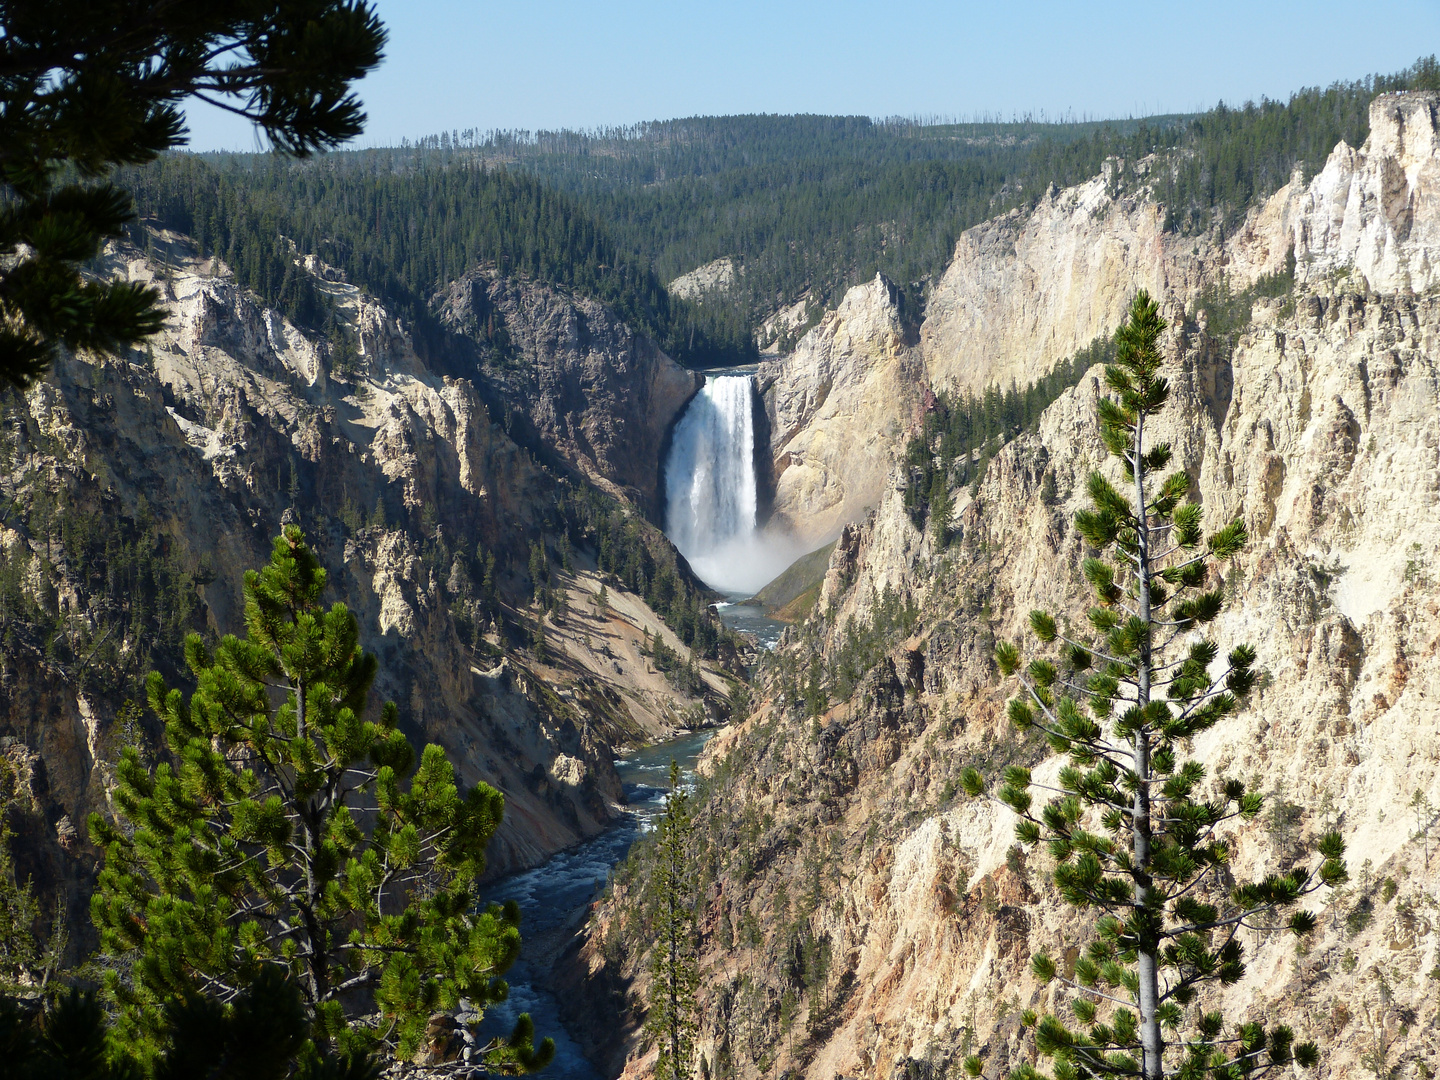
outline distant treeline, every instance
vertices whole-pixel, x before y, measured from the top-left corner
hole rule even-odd
[[[959,232],[1023,200],[1015,181],[1037,149],[1101,137],[1129,136],[1142,127],[1138,122],[1047,124],[1028,122],[924,126],[904,121],[874,122],[864,117],[738,116],[667,121],[600,133],[456,133],[422,140],[401,150],[415,168],[444,167],[476,159],[520,169],[572,194],[604,221],[618,243],[667,281],[717,258],[736,255],[745,269],[726,296],[706,298],[704,308],[729,310],[750,327],[809,290],[817,305],[834,305],[847,287],[882,272],[901,287],[906,316],[918,322],[927,285],[951,258]],[[1150,122],[1178,126],[1184,118],[1168,116]]]
[[[874,122],[862,117],[748,116],[665,121],[602,132],[454,133],[428,138],[401,150],[416,168],[477,159],[506,164],[572,193],[605,222],[617,244],[666,280],[721,257],[739,257],[746,271],[727,296],[706,303],[730,308],[749,325],[809,290],[818,302],[833,306],[845,288],[882,272],[902,287],[911,317],[920,315],[928,286],[942,273],[961,231],[1007,210],[1032,206],[1052,184],[1064,188],[1096,176],[1110,157],[1122,162],[1112,181],[1116,193],[1149,185],[1167,209],[1167,227],[1187,234],[1234,226],[1248,208],[1286,183],[1296,168],[1312,176],[1340,140],[1357,147],[1368,134],[1368,105],[1379,92],[1440,88],[1440,67],[1432,56],[1399,73],[1301,90],[1284,102],[1267,100],[1188,116],[1173,115],[1115,122],[921,125],[907,122]],[[1158,153],[1160,159],[1144,177],[1136,175],[1135,162]]]
[[[1008,209],[1032,207],[1052,185],[1066,187],[1098,175],[1108,159],[1115,194],[1148,188],[1167,209],[1167,227],[1185,234],[1232,228],[1251,205],[1281,187],[1298,167],[1307,176],[1319,168],[1338,141],[1359,145],[1368,133],[1368,104],[1378,92],[1440,88],[1440,67],[1432,56],[1397,74],[1301,90],[1284,102],[1265,100],[1201,113],[1112,122],[924,124],[853,117],[747,116],[673,120],[599,132],[443,133],[390,149],[339,152],[301,163],[259,155],[175,156],[127,175],[144,211],[195,236],[234,266],[243,283],[307,325],[324,328],[324,300],[294,267],[287,240],[345,270],[352,280],[384,297],[428,341],[440,333],[429,311],[434,292],[481,260],[600,299],[683,361],[699,366],[740,361],[754,354],[752,333],[765,317],[809,291],[813,306],[835,304],[846,288],[882,272],[901,287],[905,316],[916,322],[962,231]],[[744,270],[726,294],[691,303],[668,296],[663,283],[722,256],[737,258]]]
[[[1066,145],[1042,143],[1031,156],[1034,175],[1053,174],[1063,186],[1097,174],[1106,158],[1118,157],[1124,166],[1114,179],[1116,186],[1131,189],[1148,186],[1167,211],[1167,228],[1184,233],[1199,233],[1215,225],[1227,230],[1238,222],[1249,207],[1276,192],[1298,169],[1306,181],[1320,169],[1339,141],[1358,148],[1368,136],[1369,103],[1380,93],[1408,90],[1440,90],[1440,65],[1432,54],[1400,73],[1299,90],[1286,103],[1267,99],[1234,108],[1222,104],[1179,125],[1144,125],[1129,137],[1114,132]],[[1133,165],[1149,154],[1161,154],[1152,172],[1138,176]]]
[[[221,256],[235,271],[241,283],[303,325],[324,331],[328,319],[327,304],[308,276],[295,268],[295,253],[312,253],[344,271],[350,280],[384,299],[410,325],[422,347],[436,345],[444,335],[430,309],[435,293],[479,262],[493,263],[503,271],[554,284],[606,303],[635,329],[651,334],[671,355],[698,366],[748,359],[754,351],[747,325],[725,312],[670,297],[649,263],[620,249],[591,213],[570,196],[520,172],[466,162],[451,168],[401,169],[386,150],[297,162],[267,155],[172,155],[120,177],[135,193],[140,213],[195,238],[204,252]]]

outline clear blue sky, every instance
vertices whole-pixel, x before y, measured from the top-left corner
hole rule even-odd
[[[1266,95],[1283,98],[1296,88],[1400,69],[1440,48],[1440,0],[1212,0],[1208,2],[978,2],[950,0],[792,2],[651,0],[515,0],[505,5],[467,0],[377,0],[391,36],[384,65],[358,86],[371,120],[358,145],[380,145],[450,129],[591,127],[700,114],[804,112],[882,116],[1060,113],[1106,117],[1195,110]],[[253,149],[259,144],[246,124],[203,105],[190,110],[194,149]]]

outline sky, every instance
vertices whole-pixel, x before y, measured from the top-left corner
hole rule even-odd
[[[1233,0],[1090,3],[907,0],[903,3],[763,0],[693,3],[682,0],[515,0],[505,5],[467,0],[373,0],[390,34],[383,66],[356,85],[370,119],[356,146],[389,145],[446,130],[591,128],[686,116],[746,113],[813,113],[919,117],[1037,114],[1099,118],[1193,111],[1265,96],[1284,99],[1297,88],[1405,68],[1419,56],[1440,52],[1440,0]],[[263,145],[247,123],[198,102],[187,109],[194,149],[256,149]]]

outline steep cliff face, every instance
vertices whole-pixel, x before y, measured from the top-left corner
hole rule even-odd
[[[1113,333],[1134,293],[1142,288],[1187,306],[1205,285],[1224,280],[1232,290],[1241,291],[1262,277],[1283,271],[1290,255],[1322,272],[1310,249],[1310,235],[1346,248],[1346,264],[1355,262],[1356,239],[1338,240],[1339,227],[1351,186],[1369,191],[1384,186],[1375,170],[1410,176],[1411,204],[1433,185],[1421,163],[1430,158],[1421,131],[1404,141],[1397,133],[1401,121],[1382,105],[1372,111],[1374,153],[1337,147],[1324,172],[1306,187],[1298,176],[1250,214],[1222,245],[1215,235],[1185,236],[1164,230],[1165,208],[1154,201],[1147,186],[1121,195],[1107,173],[1073,188],[1048,191],[1032,212],[1016,211],[966,231],[929,302],[920,335],[926,373],[936,392],[949,390],[979,394],[990,386],[1027,386],[1097,338]],[[1137,163],[1142,176],[1152,163]],[[1405,111],[1426,108],[1415,101]]]
[[[776,522],[810,548],[831,539],[842,525],[859,517],[873,505],[904,429],[917,412],[922,388],[919,358],[906,341],[894,287],[878,274],[875,281],[850,289],[839,306],[806,335],[788,358],[763,364],[758,378],[769,423],[774,470],[774,514]]]
[[[1182,236],[1164,229],[1165,211],[1143,187],[1121,194],[1107,173],[1070,189],[1049,189],[1031,211],[1017,210],[965,231],[957,242],[952,260],[930,294],[915,348],[905,348],[890,290],[875,282],[857,288],[785,357],[765,365],[763,373],[774,385],[765,398],[776,427],[777,508],[783,522],[809,540],[826,539],[879,503],[888,459],[915,421],[917,404],[940,392],[981,395],[988,388],[1026,387],[1096,340],[1113,332],[1132,296],[1142,288],[1185,304],[1222,277],[1237,291],[1284,269],[1309,190],[1293,182],[1252,213],[1223,247],[1211,236]],[[832,387],[854,387],[830,408],[824,406]],[[787,480],[785,473],[797,463],[803,467]]]
[[[1074,518],[1089,470],[1111,468],[1095,429],[1098,368],[1045,412],[1038,429],[998,453],[974,495],[959,494],[947,548],[913,527],[895,474],[871,517],[840,535],[815,618],[788,633],[755,715],[713,741],[701,828],[704,1052],[715,1068],[756,1076],[792,1068],[809,1076],[917,1077],[953,1072],[967,1053],[979,1053],[991,1078],[1037,1056],[1018,1012],[1059,1004],[1029,973],[1030,954],[1072,955],[1093,929],[1083,914],[1057,903],[1045,854],[1012,850],[1014,817],[999,805],[956,795],[960,770],[1047,761],[1044,744],[1013,734],[1002,714],[1014,687],[1000,680],[991,659],[996,639],[1021,639],[1032,607],[1077,615],[1088,603]],[[1224,577],[1231,605],[1216,627],[1221,647],[1252,641],[1264,666],[1263,687],[1240,716],[1196,740],[1194,754],[1217,776],[1241,775],[1270,793],[1267,813],[1231,830],[1235,876],[1289,864],[1316,835],[1337,826],[1347,840],[1352,885],[1316,897],[1320,928],[1301,950],[1283,933],[1246,941],[1248,976],[1221,996],[1230,1017],[1262,1010],[1322,1044],[1320,1077],[1421,1076],[1440,1058],[1440,853],[1440,669],[1432,662],[1440,643],[1440,295],[1415,292],[1401,275],[1360,272],[1342,254],[1330,273],[1304,273],[1291,297],[1259,302],[1233,353],[1185,318],[1179,298],[1165,294],[1171,403],[1155,438],[1169,440],[1204,506],[1207,530],[1243,514],[1253,540]],[[1428,96],[1376,101],[1370,142],[1356,154],[1342,147],[1308,189],[1287,191],[1266,209],[1275,232],[1242,237],[1257,266],[1283,251],[1284,206],[1317,205],[1338,160],[1374,177],[1410,156],[1413,175],[1426,175]],[[599,987],[643,983],[643,946],[635,945],[624,891],[596,917],[576,970]],[[1348,236],[1388,236],[1418,199],[1367,202],[1347,197]],[[609,1043],[636,1077],[651,1067],[638,1041]],[[1415,240],[1405,250],[1409,267],[1431,264],[1440,251]],[[867,647],[866,629],[880,623],[890,632]],[[1423,237],[1434,222],[1413,221],[1406,236]],[[846,658],[866,657],[861,676],[845,671]],[[1058,763],[1049,760],[1035,780],[1052,782]]]
[[[916,351],[897,344],[898,321],[886,291],[876,283],[860,287],[801,342],[792,356],[766,364],[767,404],[773,418],[779,519],[808,540],[824,539],[877,504],[883,486],[884,462],[912,421],[915,403],[929,392],[983,393],[987,387],[1024,387],[1117,326],[1129,299],[1141,288],[1186,307],[1208,285],[1222,280],[1237,291],[1284,269],[1293,254],[1298,281],[1317,284],[1338,274],[1357,274],[1368,287],[1387,293],[1422,293],[1440,281],[1430,255],[1440,243],[1440,178],[1433,140],[1440,95],[1417,93],[1379,97],[1372,108],[1370,138],[1359,150],[1340,144],[1308,186],[1296,178],[1254,211],[1222,246],[1214,236],[1190,237],[1164,231],[1165,211],[1144,190],[1120,195],[1107,174],[1063,191],[1051,188],[1032,211],[1015,211],[966,231],[928,301]],[[833,387],[866,388],[846,395],[826,409]]]
[[[443,322],[476,343],[475,359],[483,366],[476,376],[497,393],[509,430],[519,440],[543,447],[607,491],[635,502],[648,512],[656,511],[661,449],[668,429],[704,379],[674,362],[648,337],[633,332],[606,307],[588,298],[568,296],[540,283],[502,277],[490,268],[476,268],[454,283],[436,300]]]
[[[1189,298],[1219,262],[1212,244],[1163,232],[1164,209],[1143,196],[1116,197],[1104,176],[1073,188],[1047,192],[1033,212],[1016,211],[964,232],[953,259],[931,294],[915,346],[906,346],[892,288],[881,279],[855,288],[800,341],[793,354],[762,366],[776,472],[776,518],[806,541],[819,543],[878,504],[894,454],[907,436],[927,395],[944,391],[982,393],[987,386],[1024,387],[1094,340],[1113,331],[1136,288]],[[1245,249],[1249,277],[1283,265],[1284,252],[1273,258],[1258,240]]]
[[[1387,94],[1377,99],[1371,109],[1371,132],[1363,148],[1338,146],[1296,206],[1294,231],[1296,260],[1303,280],[1316,280],[1334,273],[1359,273],[1372,288],[1383,293],[1422,293],[1434,287],[1440,279],[1433,257],[1440,244],[1440,159],[1437,155],[1436,136],[1440,93]]]
[[[1103,176],[1076,187],[1047,193],[1032,213],[1017,211],[966,231],[958,240],[954,257],[933,291],[920,336],[926,371],[936,389],[978,393],[991,384],[1026,386],[1095,338],[1112,332],[1137,287],[1156,294],[1185,293],[1198,284],[1202,265],[1188,242],[1163,232],[1163,209],[1144,197],[1115,197]]]
[[[381,659],[375,697],[396,700],[411,737],[441,743],[466,784],[486,780],[505,792],[508,812],[489,853],[492,874],[530,864],[603,828],[624,798],[611,761],[614,746],[649,740],[694,717],[697,698],[677,691],[638,654],[642,634],[685,648],[643,602],[609,578],[610,606],[600,610],[591,600],[604,581],[583,549],[550,570],[553,589],[569,598],[546,615],[530,602],[529,545],[547,542],[557,564],[563,487],[492,419],[474,382],[431,372],[383,306],[310,258],[305,263],[332,300],[355,353],[341,372],[330,347],[309,337],[239,288],[224,265],[197,258],[183,236],[155,235],[153,260],[126,246],[107,253],[107,272],[160,287],[167,306],[166,330],[146,348],[118,358],[65,358],[42,385],[0,401],[0,556],[0,744],[23,788],[22,873],[33,871],[41,888],[67,887],[77,943],[85,943],[94,854],[85,838],[85,816],[104,807],[110,766],[125,740],[157,741],[154,721],[123,703],[143,700],[142,678],[152,666],[184,682],[179,640],[187,629],[212,634],[241,631],[243,571],[263,563],[281,521],[298,520],[331,573],[332,594],[357,612],[364,645]],[[681,397],[688,377],[667,381],[668,359],[634,342],[655,395]],[[532,297],[535,307],[506,309],[516,333],[531,314],[535,340],[555,331],[555,297]],[[635,351],[612,358],[592,340],[578,356],[601,384],[606,357],[634,372]],[[616,341],[629,333],[606,312],[588,313]],[[608,446],[655,445],[652,433]],[[528,647],[543,630],[547,648]]]

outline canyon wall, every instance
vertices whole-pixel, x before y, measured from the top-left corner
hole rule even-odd
[[[1310,185],[1291,184],[1256,216],[1225,256],[1259,274],[1298,243],[1297,285],[1288,296],[1259,301],[1233,349],[1185,314],[1187,264],[1169,268],[1157,252],[1135,265],[1161,276],[1170,403],[1154,436],[1170,442],[1212,529],[1242,515],[1252,541],[1222,575],[1229,606],[1214,628],[1222,650],[1247,640],[1259,651],[1260,687],[1240,715],[1196,739],[1193,751],[1215,777],[1238,776],[1269,795],[1259,819],[1225,826],[1235,879],[1312,860],[1306,845],[1333,827],[1347,840],[1351,883],[1311,898],[1320,928],[1302,944],[1286,933],[1246,934],[1247,977],[1219,995],[1227,1019],[1260,1013],[1321,1044],[1320,1077],[1429,1076],[1440,1056],[1440,705],[1440,294],[1415,284],[1440,251],[1424,240],[1439,223],[1424,186],[1437,162],[1433,95],[1377,99],[1369,142],[1357,151],[1341,145]],[[702,765],[709,778],[699,817],[702,1052],[713,1073],[892,1079],[957,1075],[965,1055],[978,1053],[990,1080],[1039,1057],[1020,1011],[1064,1009],[1065,994],[1030,975],[1034,952],[1069,958],[1093,933],[1093,917],[1057,902],[1048,855],[1014,847],[1014,814],[997,803],[960,794],[959,773],[971,764],[993,778],[1008,764],[1036,765],[1035,781],[1053,784],[1058,764],[1040,740],[1015,734],[1004,717],[1015,683],[1000,678],[992,659],[996,640],[1029,640],[1026,613],[1039,606],[1076,619],[1091,601],[1079,565],[1087,551],[1073,524],[1090,470],[1116,471],[1096,432],[1097,368],[1046,410],[1037,429],[1000,450],[974,492],[957,492],[948,545],[915,527],[903,504],[904,472],[892,472],[870,517],[841,531],[814,615],[787,633],[753,715],[715,738]],[[620,880],[574,952],[573,985],[643,998],[645,942],[632,922],[643,881]],[[646,1076],[654,1054],[636,1032],[612,1029],[595,1043],[614,1069]],[[1022,328],[1015,348],[1041,348],[1051,335]],[[816,699],[812,673],[832,663],[828,695]],[[851,689],[842,660],[867,657]],[[1070,345],[1082,343],[1092,328],[1075,315]],[[866,627],[889,628],[865,655]],[[1029,363],[1028,357],[995,354],[994,365]]]
[[[992,384],[1024,388],[1094,339],[1112,332],[1138,287],[1159,295],[1171,292],[1186,294],[1200,282],[1202,260],[1190,251],[1195,242],[1163,231],[1164,209],[1142,195],[1115,196],[1104,176],[1075,187],[1046,192],[1032,212],[1015,211],[962,233],[951,262],[932,292],[920,334],[926,372],[935,389],[979,393]]]
[[[510,435],[545,451],[609,493],[635,503],[653,517],[658,509],[660,456],[666,433],[691,396],[703,385],[703,377],[678,365],[644,334],[636,333],[601,304],[586,297],[566,295],[549,286],[524,279],[502,277],[493,268],[479,267],[464,275],[435,298],[442,322],[477,346],[473,359],[484,363],[483,386],[494,394]]]
[[[1163,230],[1164,210],[1142,193],[1119,196],[1104,176],[1072,188],[1047,191],[1032,211],[1017,210],[968,230],[958,240],[952,260],[932,291],[916,341],[907,343],[891,286],[882,279],[855,288],[800,341],[792,354],[761,366],[767,409],[771,414],[777,521],[809,542],[819,544],[878,504],[890,467],[920,415],[921,404],[940,392],[982,394],[987,387],[1025,387],[1095,340],[1112,332],[1137,288],[1190,300],[1208,278],[1213,280],[1223,260],[1211,239],[1183,237]],[[1284,250],[1267,251],[1253,236],[1235,270],[1248,279],[1284,266]]]
[[[1063,191],[1052,186],[1029,211],[1017,209],[963,232],[950,262],[928,297],[917,340],[907,343],[890,287],[881,280],[857,287],[785,356],[762,366],[762,383],[777,435],[773,444],[778,520],[810,542],[829,538],[878,504],[889,465],[916,422],[920,404],[943,392],[980,395],[989,387],[1023,389],[1096,340],[1112,333],[1137,289],[1191,305],[1206,285],[1224,281],[1236,292],[1285,269],[1292,251],[1308,259],[1308,240],[1296,248],[1296,230],[1330,237],[1353,256],[1356,239],[1321,225],[1343,209],[1351,185],[1368,192],[1383,186],[1374,166],[1358,167],[1354,151],[1337,151],[1325,173],[1306,189],[1297,179],[1253,211],[1223,245],[1213,233],[1189,237],[1165,229],[1165,208],[1154,201],[1143,179],[1153,162],[1137,163],[1141,181],[1121,190],[1108,163],[1105,174]],[[1419,164],[1402,166],[1421,202],[1433,184]],[[1403,253],[1384,257],[1420,264]],[[1384,249],[1384,236],[1367,241]]]
[[[774,522],[808,548],[818,547],[873,506],[905,429],[918,417],[923,381],[920,358],[905,336],[894,286],[879,275],[873,281],[850,289],[840,304],[800,341],[793,355],[761,365],[758,382],[768,419],[774,471]]]
[[[1436,145],[1437,115],[1440,111],[1440,93],[1407,93],[1382,95],[1371,106],[1371,136],[1358,151],[1341,144],[1293,207],[1293,231],[1298,272],[1302,280],[1317,281],[1326,276],[1357,274],[1375,291],[1386,293],[1424,293],[1440,282],[1440,271],[1433,256],[1440,247],[1440,161]]]
[[[158,747],[159,726],[143,707],[143,677],[152,666],[183,685],[180,640],[188,629],[211,635],[242,630],[242,574],[264,562],[282,521],[302,524],[331,578],[330,600],[344,600],[359,618],[363,645],[381,659],[374,698],[395,700],[411,739],[440,742],[466,784],[487,780],[506,795],[506,815],[488,854],[492,875],[531,864],[604,828],[624,799],[612,762],[614,747],[649,741],[694,718],[698,698],[676,691],[639,651],[644,638],[659,636],[683,654],[686,648],[643,601],[608,579],[609,606],[592,600],[605,580],[582,549],[550,574],[568,603],[548,616],[531,603],[530,544],[548,542],[556,563],[564,489],[546,463],[513,439],[485,402],[502,398],[477,367],[471,379],[438,374],[381,304],[311,257],[299,261],[329,298],[355,353],[341,370],[332,348],[257,302],[219,261],[198,256],[185,237],[152,234],[151,255],[122,244],[105,253],[103,273],[156,285],[165,301],[166,328],[145,347],[119,357],[64,357],[44,383],[0,401],[0,486],[4,655],[0,665],[0,785],[12,796],[20,878],[32,875],[42,894],[64,893],[76,946],[89,942],[88,897],[97,854],[86,841],[86,816],[104,809],[113,763],[127,740]],[[599,306],[481,276],[533,368],[514,399],[575,470],[621,491],[650,489],[665,412],[678,410],[693,380]],[[627,395],[632,374],[645,383],[647,393]],[[726,684],[707,669],[710,695]],[[529,647],[543,626],[547,648]]]

